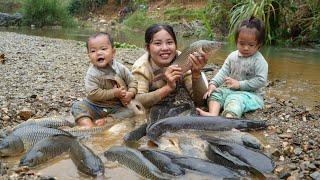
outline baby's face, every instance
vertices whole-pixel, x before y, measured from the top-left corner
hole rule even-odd
[[[99,35],[99,36],[92,38],[88,41],[88,53],[91,63],[96,66],[100,68],[103,68],[107,66],[112,60],[115,54],[115,49],[113,48],[112,47],[108,36],[106,35]]]
[[[247,57],[251,56],[256,53],[259,49],[260,48],[260,44],[258,44],[258,42],[256,38],[256,31],[258,31],[254,28],[250,29],[251,28],[243,28],[240,32],[238,37],[237,44],[237,48],[241,54],[245,57]]]

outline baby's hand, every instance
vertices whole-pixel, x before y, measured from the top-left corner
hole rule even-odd
[[[132,92],[126,91],[126,93],[124,97],[120,98],[121,101],[124,106],[127,106],[130,102],[134,96],[134,94]]]
[[[216,88],[217,87],[213,84],[210,84],[207,91],[206,92],[203,97],[203,99],[207,99]]]
[[[224,82],[227,87],[231,89],[239,89],[240,88],[240,84],[239,81],[234,79],[230,77],[226,77]]]
[[[119,89],[116,85],[113,87],[113,90],[114,96],[120,99],[126,95],[126,91],[124,87],[120,87]]]

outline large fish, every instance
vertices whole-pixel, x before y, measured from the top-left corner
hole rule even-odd
[[[159,171],[175,176],[180,176],[185,174],[185,170],[176,164],[174,164],[170,158],[165,155],[151,149],[140,149],[140,152],[157,167],[161,170]]]
[[[143,124],[137,128],[130,132],[125,135],[123,139],[126,142],[137,141],[141,138],[146,135],[146,129],[148,124],[146,123]]]
[[[168,151],[158,150],[159,149],[152,151],[157,152],[164,155],[168,157],[172,160],[172,162],[186,169],[188,169],[215,176],[215,178],[231,178],[239,179],[241,175],[240,174],[237,170],[234,170],[220,165],[210,161],[192,157],[183,155],[176,154]]]
[[[176,65],[180,67],[181,67],[183,73],[191,69],[192,65],[192,63],[188,61],[188,56],[193,53],[193,54],[197,56],[201,56],[202,53],[206,53],[206,54],[210,52],[213,53],[217,51],[217,50],[221,48],[223,43],[215,41],[203,40],[198,40],[200,41],[193,42],[190,46],[185,48],[177,58],[172,61],[171,65]],[[154,79],[154,81],[157,81],[163,78],[165,70],[166,68],[162,69],[161,68],[160,72],[155,72],[155,74],[157,74]]]
[[[118,146],[114,146],[104,152],[104,156],[109,160],[112,161],[116,161],[122,165],[123,165],[131,169],[142,176],[151,179],[170,179],[169,177],[165,177],[163,173],[153,164],[146,158],[142,155],[140,151],[131,148]]]
[[[36,125],[28,125],[30,126],[25,126],[17,129],[7,136],[3,138],[1,142],[0,143],[0,148],[1,156],[9,156],[17,154],[21,152],[21,148],[23,147],[23,150],[28,150],[35,144],[41,140],[45,138],[50,136],[60,134],[69,135],[71,134],[62,130],[50,128],[45,127]],[[21,145],[21,141],[23,145],[22,147]],[[19,147],[20,148],[15,148],[15,147]]]
[[[212,138],[217,138],[225,140],[231,142],[235,143],[256,149],[261,149],[263,145],[262,144],[259,139],[247,132],[243,132],[236,129],[233,129],[229,131],[219,131],[213,132],[203,133],[200,137],[205,140],[209,140]]]
[[[252,170],[252,168],[253,168],[262,173],[271,173],[275,167],[275,165],[274,161],[263,153],[255,149],[253,149],[234,143],[219,139],[211,139],[208,141],[211,145],[209,146],[208,153],[208,158],[214,161],[215,161],[217,157],[224,158],[231,162],[229,163],[237,164],[241,166],[239,167],[245,167],[244,169]],[[226,153],[222,152],[227,152],[227,155]]]
[[[57,135],[50,136],[41,140],[34,145],[21,159],[19,165],[22,166],[34,167],[58,156],[65,152],[69,152],[70,146],[73,142],[77,139],[73,136],[61,134],[57,134]]]
[[[59,116],[54,116],[52,117],[47,117],[36,119],[28,119],[28,120],[21,123],[14,127],[13,130],[15,130],[22,127],[30,125],[35,125],[52,128],[57,128],[65,126],[72,127],[76,126],[75,125],[75,123],[69,121],[68,118],[69,117]]]
[[[194,42],[188,47],[184,49],[181,53],[172,63],[172,65],[177,65],[182,68],[182,72],[186,72],[186,71],[190,70],[192,65],[190,61],[189,63],[187,59],[189,55],[190,54],[195,52],[199,55],[201,55],[203,53],[209,53],[209,52],[213,53],[215,52],[222,47],[222,43],[221,42],[205,40],[199,40],[195,42]]]
[[[104,172],[105,170],[104,165],[101,159],[90,149],[89,148],[78,141],[73,141],[71,145],[70,146],[70,151],[69,155],[79,171],[83,173],[91,176],[102,177],[104,176]]]
[[[221,131],[230,130],[234,128],[237,129],[246,131],[256,129],[260,129],[268,127],[265,121],[243,120],[229,119],[218,116],[213,117],[199,116],[184,116],[180,117],[172,117],[163,119],[155,123],[147,129],[147,135],[151,141],[157,141],[158,137],[162,135],[165,132],[174,132],[178,130],[184,129],[188,129],[208,131]]]

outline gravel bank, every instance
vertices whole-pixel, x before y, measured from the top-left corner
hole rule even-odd
[[[45,117],[55,115],[69,115],[72,102],[81,99],[85,96],[83,79],[86,71],[89,64],[87,56],[84,42],[68,40],[52,39],[43,37],[29,36],[5,32],[0,32],[0,54],[5,54],[5,59],[0,62],[1,81],[0,82],[0,128],[14,125],[31,117]],[[266,103],[266,107],[262,110],[246,114],[244,118],[268,120],[270,124],[269,128],[261,134],[267,141],[266,151],[270,153],[277,162],[277,167],[274,173],[279,177],[285,179],[289,178],[316,179],[320,179],[320,150],[319,146],[320,142],[320,104],[308,109],[302,106],[295,105],[289,100],[281,99],[277,99],[267,96]],[[117,49],[117,58],[126,64],[130,67],[133,61],[143,54],[144,49]],[[277,81],[275,82],[270,82],[266,90],[279,86],[283,82]],[[212,77],[212,72],[208,72],[207,75]]]

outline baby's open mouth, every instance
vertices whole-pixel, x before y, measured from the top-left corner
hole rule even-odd
[[[98,58],[98,62],[104,61],[104,58]]]

